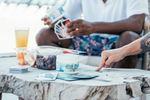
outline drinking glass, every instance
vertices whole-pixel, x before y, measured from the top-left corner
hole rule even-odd
[[[15,30],[16,41],[16,45],[17,49],[19,47],[27,47],[28,42],[29,28],[27,27],[16,27]]]

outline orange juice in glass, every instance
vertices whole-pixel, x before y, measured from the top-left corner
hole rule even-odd
[[[15,29],[16,43],[16,47],[27,47],[28,42],[29,28],[26,27],[25,29],[25,27],[21,28],[16,27]]]

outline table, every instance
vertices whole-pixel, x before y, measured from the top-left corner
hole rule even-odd
[[[4,58],[0,58],[0,92],[5,93],[11,93],[26,100],[129,100],[127,99],[138,97],[144,94],[146,94],[150,93],[150,72],[148,71],[141,70],[137,69],[110,69],[112,68],[106,69],[104,68],[102,73],[94,72],[87,73],[83,72],[86,74],[97,74],[100,76],[99,77],[92,79],[87,80],[71,81],[65,81],[57,79],[55,80],[57,81],[36,81],[34,80],[37,75],[41,72],[49,72],[45,70],[41,70],[34,68],[29,68],[29,72],[22,74],[15,74],[9,73],[9,67],[16,65],[16,58],[14,57],[6,57]],[[84,64],[80,64],[80,69],[90,69],[94,70],[95,68],[96,67],[86,65]]]

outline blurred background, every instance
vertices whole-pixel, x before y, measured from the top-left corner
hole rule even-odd
[[[30,29],[29,33],[28,46],[31,47],[36,46],[35,37],[39,30],[44,27],[46,27],[48,26],[44,26],[43,21],[42,23],[41,18],[45,16],[46,14],[46,9],[49,5],[50,8],[56,4],[58,3],[62,5],[64,5],[66,2],[66,0],[0,0],[0,53],[4,53],[13,52],[13,48],[17,47],[16,46],[15,39],[15,34],[14,27],[29,27]],[[149,2],[149,6],[150,4],[150,0],[148,0]]]
[[[46,9],[49,5],[50,8],[56,4],[58,3],[62,5],[64,5],[66,1],[67,0],[0,0],[0,53],[4,53],[13,52],[15,51],[13,50],[16,46],[15,39],[15,33],[14,28],[17,27],[28,27],[30,28],[29,35],[28,43],[28,47],[32,47],[36,46],[35,37],[39,30],[43,28],[48,26],[44,26],[43,22],[40,19],[46,15]],[[18,100],[18,97],[14,95],[8,94],[4,94],[3,92],[3,95],[2,100]],[[149,100],[150,96],[150,95],[147,95],[147,100]],[[139,98],[134,98],[136,99],[130,99],[133,100],[139,100]],[[149,6],[150,4],[150,0],[148,0],[149,2]],[[149,7],[150,9],[150,6]]]
[[[14,27],[28,27],[30,28],[29,35],[28,46],[31,47],[36,46],[35,37],[39,30],[44,27],[46,27],[48,26],[44,26],[43,21],[42,23],[41,18],[45,16],[46,14],[46,9],[49,5],[50,8],[56,4],[58,3],[62,5],[64,5],[66,1],[67,0],[0,0],[0,53],[13,52],[13,48],[17,47],[16,46],[15,39],[15,34]]]

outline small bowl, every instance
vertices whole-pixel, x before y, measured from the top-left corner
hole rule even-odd
[[[34,54],[35,49],[26,47],[22,47],[24,48],[15,48],[16,51],[17,61],[19,65],[28,65],[32,66],[35,65],[35,60],[36,62],[35,57],[35,52]]]
[[[36,52],[36,66],[38,69],[51,70],[56,70],[56,59],[57,55],[62,53],[62,51],[60,50],[58,50],[54,48],[46,47],[39,47],[37,51]]]

